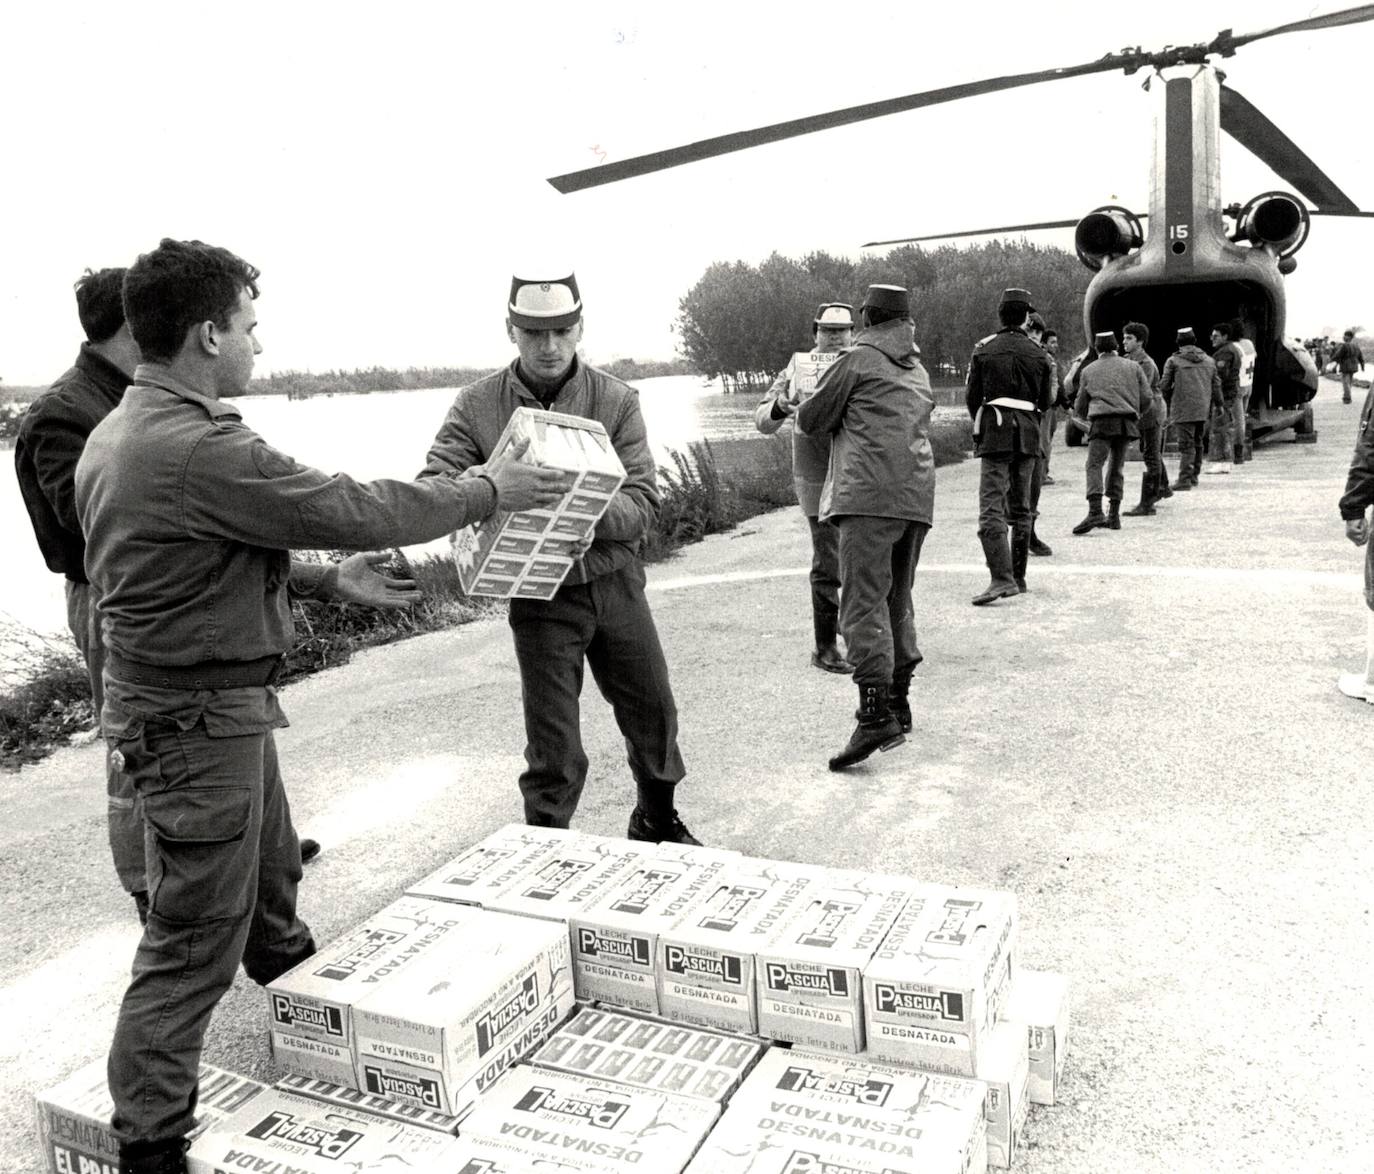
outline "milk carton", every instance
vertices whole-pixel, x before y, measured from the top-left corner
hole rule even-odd
[[[995,1025],[983,1045],[980,1060],[981,1080],[987,1088],[986,1111],[989,1167],[1009,1169],[1019,1148],[1021,1134],[1028,1111],[1028,1058],[1026,1033],[1021,1025],[1003,1021]]]
[[[1033,1104],[1054,1105],[1058,1099],[1069,1043],[1069,1017],[1066,979],[1057,973],[1018,970],[1004,1012],[1007,1021],[1025,1026],[1029,1050],[1028,1098]]]
[[[523,1065],[508,1071],[482,1098],[462,1125],[463,1137],[484,1139],[524,1149],[537,1157],[587,1164],[580,1168],[641,1174],[679,1174],[717,1119],[718,1105],[703,1099],[679,1097],[609,1082],[599,1082]],[[535,1161],[525,1169],[539,1169]]]
[[[993,1026],[1009,987],[1015,946],[1017,919],[1014,893],[920,885],[864,971],[863,1002],[868,1052],[875,1057],[924,1069],[971,1077],[979,1075],[979,1046]]]
[[[56,1086],[35,1096],[37,1131],[46,1171],[50,1174],[114,1174],[118,1166],[118,1141],[109,1127],[114,1105],[108,1089],[106,1061],[103,1057],[78,1070]],[[261,1083],[202,1063],[198,1076],[197,1122],[190,1136],[196,1137],[216,1121],[237,1111],[266,1088]]]
[[[353,1006],[440,947],[444,940],[477,917],[479,911],[450,903],[405,896],[378,912],[346,934],[268,985],[270,1038],[274,1059],[281,1066],[306,1077],[351,1086],[356,1080],[353,1043]]]
[[[863,970],[897,919],[916,883],[908,878],[819,869],[817,884],[812,884],[790,916],[757,953],[758,1030],[761,1035],[810,1047],[856,1052],[865,1046],[862,996]]]
[[[267,1089],[234,1114],[213,1124],[193,1143],[186,1157],[190,1174],[240,1174],[245,1170],[280,1171],[295,1174],[337,1174],[341,1171],[405,1170],[409,1174],[451,1174],[457,1167],[458,1141],[454,1136],[273,1088]]]
[[[756,1034],[758,1030],[756,995],[756,953],[797,907],[820,874],[814,868],[761,859],[743,858],[713,886],[704,889],[672,925],[659,935],[657,964],[660,1013],[672,1019],[733,1032]]]
[[[840,1171],[867,1174],[981,1174],[986,1165],[985,1090],[980,1083],[942,1075],[916,1072],[858,1056],[776,1048],[768,1051],[730,1100],[726,1113],[688,1169],[703,1174],[784,1174]]]
[[[530,444],[522,460],[569,473],[570,486],[556,507],[513,513],[499,509],[484,520],[455,532],[452,547],[463,589],[473,595],[546,599],[551,598],[572,566],[572,552],[583,538],[590,534],[627,475],[602,424],[598,420],[518,406],[493,449],[493,458],[527,438]]]
[[[566,930],[558,924],[489,911],[477,911],[439,950],[357,1002],[352,1011],[358,1087],[373,1094],[458,1117],[509,1066],[545,1039],[573,1008],[573,988]]]
[[[685,907],[704,891],[715,888],[732,863],[727,855],[712,856],[695,847],[690,854],[674,858],[662,852],[639,858],[569,918],[576,989],[579,998],[605,1001],[652,1014],[659,1010],[656,963],[660,934],[677,921]]]
[[[348,1109],[353,1109],[408,1124],[437,1130],[444,1133],[456,1134],[459,1120],[454,1116],[430,1109],[389,1099],[353,1088],[288,1073],[276,1082],[275,1088]]]
[[[436,870],[407,888],[407,895],[481,906],[507,886],[535,861],[559,848],[582,838],[581,833],[565,829],[532,827],[522,824],[510,824],[499,829]]]
[[[795,352],[790,365],[792,376],[792,398],[799,402],[808,399],[814,394],[821,377],[839,356],[839,352]]]

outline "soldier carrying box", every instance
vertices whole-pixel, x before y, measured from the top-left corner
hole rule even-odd
[[[521,676],[527,740],[526,768],[519,779],[529,825],[567,827],[576,809],[589,765],[580,738],[579,704],[585,663],[611,706],[624,737],[639,796],[626,833],[631,839],[697,843],[674,810],[673,791],[686,772],[677,744],[677,715],[665,661],[645,593],[639,545],[660,509],[656,472],[634,388],[580,361],[576,351],[583,333],[582,304],[574,275],[548,280],[512,279],[506,328],[520,355],[508,367],[460,391],[434,441],[421,477],[481,470],[518,407],[541,409],[600,421],[627,475],[588,535],[572,549],[573,565],[551,598],[512,598],[509,615]]]

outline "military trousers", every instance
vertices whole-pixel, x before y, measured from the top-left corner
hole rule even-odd
[[[296,913],[297,886],[302,876],[299,845],[282,785],[271,731],[211,738],[202,716],[194,724],[122,710],[107,678],[107,707],[113,756],[132,780],[142,803],[150,906],[148,920],[134,957],[131,980],[123,999],[108,1060],[108,1078],[114,1106],[112,1128],[121,1141],[163,1141],[185,1136],[194,1124],[201,1050],[213,1010],[232,983],[240,961],[251,979],[266,985],[315,952],[311,933]]]
[[[922,658],[917,644],[912,597],[914,575],[930,524],[906,519],[847,514],[833,519],[839,530],[839,553],[842,585],[840,624],[846,643],[846,657],[854,666],[853,678],[857,685],[887,685],[897,678],[909,680],[913,669]]]
[[[116,873],[123,888],[130,893],[146,891],[144,856],[144,828],[133,788],[125,773],[112,769],[108,747],[105,762],[107,806],[107,833]],[[86,665],[90,682],[94,711],[98,723],[104,702],[103,672],[105,657],[95,592],[89,583],[65,582],[68,625]]]
[[[1204,421],[1186,421],[1175,424],[1180,454],[1179,479],[1186,477],[1196,484],[1201,467],[1204,447],[1203,433],[1205,425]]]
[[[1039,458],[1037,454],[1004,453],[981,457],[978,536],[1002,540],[1010,529],[1029,534],[1033,520],[1031,505],[1032,481]]]
[[[1105,465],[1105,493],[1110,500],[1121,501],[1124,495],[1124,466],[1126,453],[1133,438],[1127,435],[1091,437],[1088,443],[1088,452],[1085,466],[1086,484],[1086,495],[1090,498],[1104,495],[1104,469]]]
[[[638,561],[584,584],[565,584],[550,601],[512,599],[508,613],[520,672],[526,737],[526,769],[519,777],[527,824],[568,828],[583,791],[588,765],[580,734],[580,702],[585,664],[611,707],[626,745],[631,774],[639,786],[648,789],[680,781],[686,772],[678,747],[678,719],[666,663],[644,590],[645,574]]]
[[[838,619],[840,586],[839,557],[839,532],[832,524],[820,522],[817,516],[807,515],[812,547],[812,559],[809,578],[814,627],[818,648],[827,632],[832,643]]]

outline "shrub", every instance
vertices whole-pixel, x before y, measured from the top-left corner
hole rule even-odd
[[[10,667],[5,688],[0,694],[0,766],[10,769],[44,758],[53,745],[94,726],[96,722],[87,670],[75,649],[7,623],[0,631],[0,655]]]

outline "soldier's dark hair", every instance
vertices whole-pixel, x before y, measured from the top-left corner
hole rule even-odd
[[[861,313],[869,326],[877,326],[887,322],[905,319],[910,321],[910,314],[871,306],[862,307]]]
[[[1046,343],[1052,339],[1058,339],[1058,332],[1050,328],[1043,331],[1042,338],[1042,343]]]
[[[1122,329],[1122,335],[1130,334],[1138,338],[1143,345],[1148,343],[1150,334],[1148,326],[1143,323],[1137,322],[1128,322]]]
[[[999,322],[1004,327],[1018,327],[1024,324],[1030,311],[1029,303],[1018,301],[1009,301],[999,306],[998,311]]]
[[[154,251],[140,255],[124,277],[123,304],[132,335],[145,359],[170,361],[180,353],[190,329],[207,320],[224,329],[243,289],[254,299],[259,295],[256,281],[260,274],[258,269],[226,249],[196,241],[180,241],[165,237]]]
[[[94,271],[88,268],[74,286],[79,319],[86,338],[93,343],[105,342],[113,336],[126,321],[122,301],[122,284],[127,270],[122,267]]]
[[[1212,327],[1212,332],[1221,333],[1226,337],[1228,341],[1232,338],[1232,325],[1228,322],[1217,322]]]

